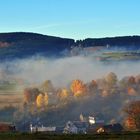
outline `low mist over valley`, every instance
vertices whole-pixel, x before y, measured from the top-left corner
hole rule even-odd
[[[75,56],[59,58],[50,58],[39,56],[35,56],[30,58],[24,59],[17,59],[9,61],[5,61],[0,64],[0,80],[3,81],[13,81],[20,80],[24,83],[29,85],[29,86],[41,84],[43,81],[47,80],[51,80],[57,88],[58,87],[64,87],[68,85],[72,80],[76,79],[80,79],[84,81],[84,82],[88,82],[94,79],[100,78],[104,77],[107,73],[114,72],[118,76],[118,80],[126,76],[133,75],[135,75],[134,76],[139,74],[140,65],[140,61],[127,61],[129,60],[123,61],[100,61],[96,60],[93,56],[89,55],[90,56]]]

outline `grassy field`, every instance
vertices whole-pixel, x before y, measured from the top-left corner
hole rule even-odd
[[[19,91],[18,93],[14,92],[10,92],[0,91],[0,109],[4,107],[9,105],[18,106],[23,102],[23,93],[22,95]]]
[[[136,132],[134,133],[135,132],[131,133],[115,134],[95,134],[79,135],[81,134],[77,135],[64,135],[48,134],[36,134],[20,133],[1,133],[0,136],[0,140],[95,140],[93,139],[102,140],[107,140],[105,139],[112,140],[139,140],[140,138],[140,132]]]
[[[107,60],[115,60],[113,61],[118,60],[140,60],[140,53],[138,52],[110,52],[112,53],[108,52],[110,53],[103,53],[101,57],[102,59]]]

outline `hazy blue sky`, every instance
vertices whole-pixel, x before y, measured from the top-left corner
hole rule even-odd
[[[22,31],[31,32],[44,33],[42,34],[52,35],[77,39],[81,39],[89,37],[102,37],[109,36],[132,35],[140,35],[140,0],[0,0],[0,32]]]

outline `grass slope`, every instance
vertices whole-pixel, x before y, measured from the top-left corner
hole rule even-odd
[[[100,140],[98,139],[105,140],[103,139],[118,140],[139,140],[140,136],[140,132],[128,132],[130,133],[116,134],[95,134],[79,135],[81,134],[77,135],[64,135],[48,134],[37,134],[21,133],[1,133],[0,136],[0,140],[89,140],[96,139]]]

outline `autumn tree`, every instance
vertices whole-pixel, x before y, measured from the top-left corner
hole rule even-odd
[[[125,117],[124,123],[125,129],[128,130],[135,130],[136,128],[135,122],[133,118],[129,117],[127,117],[126,119]]]
[[[39,90],[36,88],[28,88],[24,89],[24,103],[30,104],[28,103],[34,103],[35,102],[37,97],[39,93]]]
[[[108,90],[104,90],[101,92],[101,96],[104,97],[108,97],[109,95],[109,91]]]
[[[86,85],[82,82],[84,81],[78,80],[73,80],[71,86],[71,90],[75,97],[77,97],[85,95],[86,91]]]
[[[137,75],[135,78],[136,86],[137,92],[140,96],[140,75]]]
[[[92,95],[96,95],[98,89],[98,85],[96,81],[94,80],[93,79],[90,83],[86,84],[87,89],[88,93]]]
[[[53,84],[52,84],[51,80],[47,80],[42,84],[40,90],[41,88],[41,91],[45,93],[46,92],[53,92],[54,90]]]
[[[44,103],[44,98],[43,94],[40,93],[37,97],[36,101],[37,107],[43,107]]]
[[[44,106],[47,106],[49,102],[49,98],[47,94],[45,94],[44,99]]]
[[[47,106],[48,105],[48,101],[49,99],[47,94],[43,94],[41,93],[37,96],[36,103],[37,107],[42,108]]]
[[[133,124],[134,124],[136,129],[140,130],[140,100],[138,101],[134,101],[125,106],[124,111],[128,116],[129,120],[133,120]]]
[[[100,78],[102,79],[97,79],[96,82],[98,86],[99,89],[107,89],[107,83],[105,79],[106,78]]]
[[[128,95],[132,96],[136,96],[137,94],[136,90],[132,87],[128,87],[127,91],[128,93]]]
[[[119,87],[121,91],[122,89],[125,93],[127,91],[128,85],[128,81],[129,77],[123,77],[119,82]]]
[[[58,96],[60,100],[64,100],[68,98],[69,94],[68,90],[65,88],[61,89],[60,89],[58,93]]]
[[[117,75],[115,73],[111,72],[105,77],[105,79],[107,83],[109,88],[111,88],[115,86],[118,80],[117,79]]]
[[[137,75],[135,78],[135,83],[138,85],[140,85],[140,75]]]

